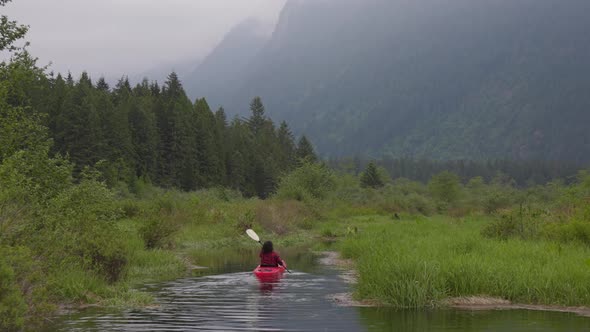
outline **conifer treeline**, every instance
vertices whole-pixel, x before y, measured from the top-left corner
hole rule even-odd
[[[585,164],[570,163],[561,161],[525,160],[490,160],[486,161],[466,160],[425,160],[406,158],[383,158],[373,161],[375,165],[383,168],[392,179],[405,178],[426,183],[435,175],[445,171],[449,171],[457,175],[465,182],[475,177],[481,177],[488,181],[495,179],[512,182],[516,185],[524,187],[536,184],[544,184],[556,179],[561,179],[568,183],[575,181],[577,172],[589,166]],[[364,158],[357,157],[353,158],[332,159],[327,162],[331,167],[337,170],[355,174],[360,174],[370,164],[370,160]]]
[[[109,185],[125,182],[133,189],[138,180],[150,182],[157,186],[178,188],[188,190],[217,186],[223,186],[237,189],[247,196],[267,197],[276,187],[279,176],[292,169],[300,158],[316,159],[315,154],[308,140],[303,136],[297,146],[294,137],[285,121],[278,127],[267,117],[261,100],[257,96],[250,104],[251,114],[249,118],[228,120],[222,107],[213,113],[205,99],[197,99],[194,104],[188,98],[177,75],[173,72],[161,88],[157,83],[145,80],[133,88],[125,77],[112,90],[102,77],[95,85],[85,72],[76,83],[70,75],[65,79],[61,75],[48,79],[39,91],[36,105],[47,114],[47,124],[54,141],[54,151],[67,156],[77,165],[75,171],[78,175],[85,166],[96,166],[103,174]]]

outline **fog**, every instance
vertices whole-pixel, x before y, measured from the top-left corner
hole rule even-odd
[[[9,18],[30,26],[26,40],[32,42],[29,51],[38,58],[40,66],[51,63],[50,69],[56,72],[72,72],[75,76],[85,69],[94,77],[103,75],[110,79],[123,75],[136,76],[169,69],[183,70],[196,65],[200,59],[207,55],[232,27],[244,20],[254,18],[264,22],[267,34],[271,32],[286,0],[167,0],[163,1],[149,0],[61,0],[57,1],[37,0],[16,0],[0,8]]]

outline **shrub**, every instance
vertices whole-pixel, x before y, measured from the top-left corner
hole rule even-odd
[[[25,228],[29,222],[29,215],[30,211],[28,211],[18,204],[4,200],[0,198],[0,245],[12,243],[18,239],[22,235],[26,232]]]
[[[28,151],[20,151],[3,160],[0,166],[0,183],[2,183],[0,190],[0,197],[2,193],[7,197],[10,197],[13,201],[25,204],[43,204],[57,195],[65,189],[71,186],[71,179],[72,165],[65,160],[60,158],[49,158],[47,150],[36,149]]]
[[[506,208],[510,206],[510,199],[507,195],[503,195],[498,192],[492,192],[484,197],[483,202],[483,208],[484,212],[488,214],[492,214],[498,212],[502,208]]]
[[[178,200],[173,197],[172,198],[173,192],[167,192],[166,194],[161,196],[156,200],[156,205],[155,203],[156,208],[160,214],[171,214],[178,209],[178,205],[177,201]]]
[[[588,246],[590,246],[590,223],[578,220],[574,220],[564,223],[559,223],[557,222],[544,224],[543,233],[546,237],[563,243],[572,242],[578,242]]]
[[[42,219],[43,239],[39,239],[37,245],[41,247],[41,243],[54,243],[55,247],[37,249],[44,250],[55,259],[59,261],[63,259],[63,252],[72,252],[82,265],[95,270],[100,273],[110,282],[115,282],[122,276],[126,262],[126,251],[124,247],[124,241],[115,221],[121,217],[121,212],[114,199],[112,192],[108,190],[105,184],[94,180],[83,180],[80,184],[67,189],[50,202],[46,216]]]
[[[137,201],[131,200],[125,200],[120,203],[120,207],[124,216],[128,218],[132,218],[137,216],[141,213],[141,209]]]
[[[320,233],[322,237],[327,238],[336,238],[337,236],[337,234],[330,228],[323,228]]]
[[[484,227],[482,231],[482,235],[491,238],[507,239],[516,235],[517,233],[517,223],[515,219],[510,216],[505,215],[499,219],[490,223]]]
[[[409,212],[415,213],[417,212],[423,215],[430,215],[435,209],[432,200],[422,195],[413,193],[406,196],[406,203],[407,201],[406,210]]]
[[[432,177],[428,185],[429,190],[434,197],[438,200],[447,204],[455,202],[459,198],[461,191],[460,181],[459,177],[455,174],[447,171],[444,171]]]
[[[288,201],[266,201],[261,203],[256,206],[255,214],[256,222],[264,229],[280,235],[287,233],[293,226],[304,225],[310,221],[313,217],[313,214],[308,207],[299,201],[290,200]]]
[[[384,186],[384,180],[381,175],[377,167],[374,162],[370,162],[367,166],[365,170],[360,177],[360,182],[362,187],[375,188],[379,188]]]
[[[308,201],[314,199],[324,199],[328,194],[334,188],[335,182],[334,176],[331,170],[323,164],[316,163],[304,162],[301,166],[281,179],[279,185],[277,192],[277,197],[284,199],[303,201]]]
[[[179,225],[175,222],[173,218],[167,217],[160,217],[147,220],[144,222],[139,231],[144,241],[146,248],[150,249],[163,248],[169,248],[173,247],[173,241],[172,237],[179,229]]]
[[[6,331],[19,330],[23,327],[24,321],[24,317],[27,311],[27,307],[20,290],[16,283],[15,272],[5,259],[7,249],[0,248],[0,330]]]
[[[528,239],[537,238],[541,233],[544,220],[545,212],[541,210],[535,209],[529,206],[525,206],[521,205],[518,209],[509,211],[509,212],[501,216],[501,218],[489,224],[482,229],[482,235],[489,237],[494,237],[502,239],[507,239],[511,237],[518,237],[522,239]]]
[[[253,227],[253,225],[255,218],[255,213],[249,210],[244,213],[239,216],[238,215],[236,227],[237,228],[239,232],[242,232]]]

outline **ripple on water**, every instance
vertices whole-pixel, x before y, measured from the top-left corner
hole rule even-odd
[[[340,308],[326,298],[328,294],[343,290],[346,286],[336,277],[295,272],[284,277],[281,281],[274,283],[261,283],[249,272],[242,272],[179,280],[168,283],[153,292],[160,306],[138,310],[128,310],[117,314],[101,313],[79,317],[67,323],[61,330],[76,331],[264,331],[355,331],[364,330],[359,324],[358,313],[352,308]]]
[[[590,331],[590,320],[570,314],[543,312],[515,311],[498,311],[476,312],[449,310],[419,311],[399,311],[383,308],[358,308],[337,306],[333,299],[335,294],[341,294],[350,291],[349,287],[339,276],[337,271],[327,269],[318,274],[297,273],[287,274],[278,283],[262,284],[249,272],[232,273],[179,280],[161,285],[146,285],[145,289],[153,293],[158,302],[157,306],[136,310],[129,310],[114,313],[99,309],[93,309],[67,317],[57,326],[52,326],[50,331],[367,331],[442,331],[446,332],[489,331]]]

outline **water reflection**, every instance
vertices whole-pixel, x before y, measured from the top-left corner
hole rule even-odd
[[[266,295],[267,296],[271,294],[275,287],[276,286],[277,286],[280,281],[267,282],[263,282],[259,281],[260,286],[259,288],[262,296]]]
[[[366,308],[359,309],[362,320],[369,331],[443,331],[447,332],[458,331],[464,332],[477,331],[585,331],[590,331],[590,319],[572,314],[551,312],[516,310],[471,311],[459,310],[402,310]]]

